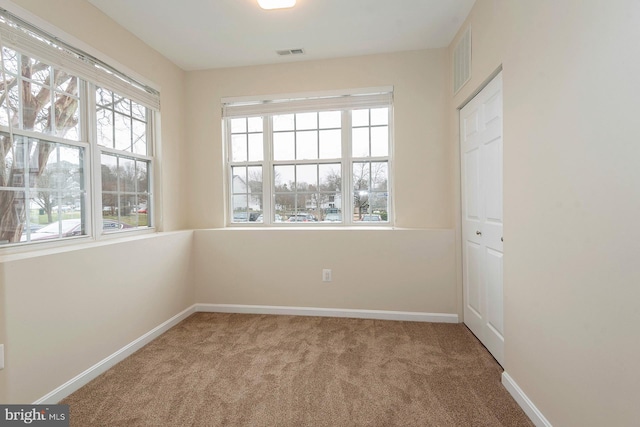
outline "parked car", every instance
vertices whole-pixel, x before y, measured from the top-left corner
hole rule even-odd
[[[296,215],[291,215],[287,220],[286,222],[314,222],[318,220],[312,215],[308,214],[294,214]]]
[[[373,221],[377,222],[378,221],[382,221],[382,219],[380,215],[376,214],[366,214],[362,217],[361,221],[365,221],[369,222],[369,221],[373,222]]]
[[[282,222],[282,218],[281,215],[277,214],[275,214],[275,221],[273,222]],[[260,214],[256,220],[256,222],[264,222],[264,219],[263,214]]]
[[[83,235],[82,230],[81,219],[68,219],[58,222],[54,222],[45,226],[30,234],[30,240],[35,241],[55,239],[65,237],[79,236]],[[133,227],[131,225],[112,220],[103,220],[103,230],[109,232]],[[27,235],[24,231],[20,241],[23,242],[27,240]]]
[[[258,212],[234,212],[233,217],[233,222],[245,222],[249,221],[253,222],[258,221],[258,220],[262,215]]]
[[[338,213],[327,213],[325,217],[324,222],[341,222],[341,215]]]

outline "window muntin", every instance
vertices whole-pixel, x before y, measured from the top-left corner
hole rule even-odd
[[[390,107],[381,107],[290,113],[266,114],[253,120],[262,120],[260,130],[255,132],[253,146],[261,148],[266,155],[250,159],[248,117],[232,118],[227,119],[228,170],[230,175],[230,224],[278,224],[282,223],[383,225],[390,223]],[[249,186],[248,171],[252,168],[260,171],[260,180]],[[255,202],[249,202],[254,196]]]

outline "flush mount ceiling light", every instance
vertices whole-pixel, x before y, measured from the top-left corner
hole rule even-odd
[[[258,4],[259,4],[261,8],[268,10],[273,9],[277,9],[288,8],[292,7],[296,4],[296,0],[258,0]]]

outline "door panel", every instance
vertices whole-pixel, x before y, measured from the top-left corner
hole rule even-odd
[[[460,111],[462,210],[464,322],[487,348],[499,363],[503,363],[504,342],[503,297],[503,150],[502,127],[502,77],[500,73],[475,97]]]
[[[466,159],[466,185],[469,190],[466,195],[466,206],[467,204],[466,216],[467,220],[477,221],[480,219],[479,202],[479,149],[476,148],[464,154]]]

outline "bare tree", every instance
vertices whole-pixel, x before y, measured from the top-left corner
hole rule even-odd
[[[53,221],[53,211],[55,206],[59,204],[63,200],[58,200],[49,190],[42,190],[39,188],[61,188],[79,190],[78,179],[79,172],[76,165],[64,160],[49,166],[38,179],[38,185],[39,189],[36,194],[35,202],[47,215],[49,224]]]
[[[12,58],[7,48],[3,54],[6,63],[15,59],[16,68],[20,64],[20,74],[24,79],[5,73],[6,79],[0,82],[0,108],[6,108],[13,127],[29,130],[40,129],[56,130],[59,135],[64,135],[67,130],[75,128],[78,122],[77,114],[78,100],[70,96],[57,96],[51,109],[51,87],[64,87],[65,92],[75,95],[78,93],[78,79],[59,70],[53,71],[50,66],[24,55],[17,54]],[[12,186],[21,181],[26,185],[42,176],[46,169],[49,156],[56,146],[51,143],[24,138],[24,143],[18,145],[6,135],[0,135],[0,167],[3,171],[1,177],[0,186]],[[0,241],[16,242],[20,241],[29,205],[22,191],[2,191],[0,195]],[[31,79],[40,80],[42,84],[33,83]],[[21,103],[18,97],[18,90],[21,90]]]

